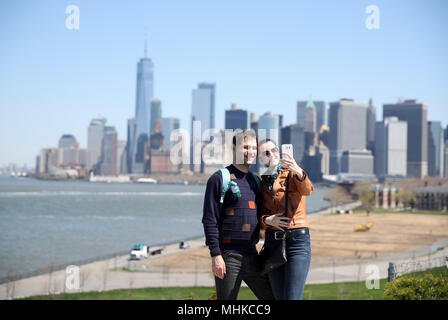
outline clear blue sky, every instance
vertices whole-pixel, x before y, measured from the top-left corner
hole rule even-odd
[[[148,54],[155,63],[154,95],[162,100],[162,115],[180,117],[182,127],[188,128],[191,109],[191,91],[201,81],[216,82],[216,124],[221,129],[224,124],[224,112],[232,102],[259,115],[267,111],[284,114],[286,125],[296,120],[296,101],[309,98],[330,102],[345,97],[366,103],[371,96],[378,109],[378,118],[382,118],[382,103],[396,102],[398,98],[416,98],[429,105],[429,120],[441,120],[446,127],[448,119],[448,0],[402,0],[301,1],[225,0],[93,1],[9,1],[0,1],[0,166],[13,162],[33,166],[40,148],[55,146],[63,133],[73,133],[82,146],[86,148],[87,128],[92,117],[101,114],[117,127],[120,140],[126,140],[126,121],[135,114],[136,63],[143,55],[145,29],[148,33]],[[66,16],[65,9],[72,3],[80,8],[80,30],[68,30],[65,25]],[[366,7],[373,4],[380,8],[380,30],[369,30],[365,27]]]

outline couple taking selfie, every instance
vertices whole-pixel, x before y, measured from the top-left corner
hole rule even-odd
[[[212,270],[215,277],[217,300],[236,300],[243,280],[259,300],[298,300],[302,298],[311,259],[310,238],[305,206],[305,197],[313,193],[314,188],[306,173],[297,164],[292,156],[285,152],[280,160],[280,151],[276,143],[269,139],[258,142],[254,130],[242,130],[234,135],[232,144],[233,158],[232,164],[214,173],[208,180],[205,193],[202,221],[207,245],[212,259]],[[261,167],[266,170],[260,178],[248,169],[256,161],[257,157]],[[256,249],[261,229],[265,230],[265,240],[261,254]]]

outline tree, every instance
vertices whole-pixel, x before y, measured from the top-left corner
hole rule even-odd
[[[365,187],[359,191],[358,196],[359,202],[360,200],[362,204],[362,208],[366,210],[368,216],[372,210],[374,205],[375,197],[374,193],[371,191],[369,187]]]
[[[414,192],[405,189],[395,193],[394,198],[395,199],[400,203],[402,203],[404,207],[410,207],[412,202],[413,203],[415,202],[417,198]]]
[[[334,206],[338,206],[343,203],[347,203],[351,201],[351,197],[344,187],[338,186],[334,188],[333,188],[325,194],[324,199],[324,200],[329,201],[331,202],[332,212],[333,214],[333,208]]]

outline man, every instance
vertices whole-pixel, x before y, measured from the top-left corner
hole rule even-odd
[[[206,239],[206,244],[209,248],[212,259],[212,270],[215,276],[216,291],[218,300],[237,300],[239,289],[243,280],[260,300],[274,299],[267,275],[261,276],[257,269],[258,261],[258,254],[255,246],[259,239],[260,227],[259,223],[260,213],[258,209],[261,199],[261,192],[258,186],[258,178],[249,171],[249,167],[257,159],[257,139],[255,133],[250,130],[245,130],[236,133],[233,139],[232,149],[233,153],[233,164],[214,173],[208,180],[205,194],[202,221]],[[226,192],[223,191],[223,184],[226,180],[224,176],[227,169],[230,174],[230,186]]]

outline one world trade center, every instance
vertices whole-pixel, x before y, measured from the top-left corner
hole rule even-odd
[[[137,65],[136,107],[135,112],[135,118],[130,120],[131,122],[128,128],[133,132],[130,132],[129,137],[132,140],[130,153],[132,158],[132,170],[131,168],[132,173],[145,173],[146,160],[145,156],[149,147],[150,123],[150,102],[153,97],[153,76],[154,66],[152,60],[146,56],[146,43],[145,46],[145,57],[140,59]]]

